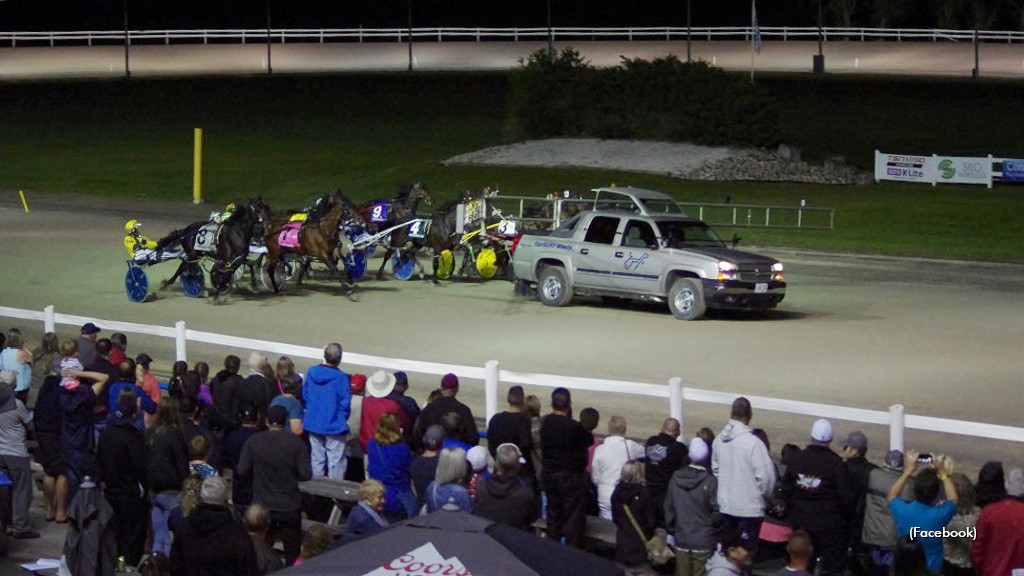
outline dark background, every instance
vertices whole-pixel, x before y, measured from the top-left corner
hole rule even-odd
[[[971,29],[976,18],[981,29],[1024,30],[1024,0],[824,0],[826,25],[837,25]],[[128,0],[131,29],[261,28],[265,25],[263,0]],[[109,30],[122,28],[122,0],[0,0],[0,30],[28,31]],[[406,0],[271,0],[274,28],[309,28],[404,27],[406,23]],[[545,0],[414,0],[414,27],[517,27],[546,26]],[[553,26],[685,26],[685,0],[551,0]],[[748,0],[692,0],[692,21],[694,26],[749,26],[751,5]],[[761,26],[808,26],[816,23],[817,0],[762,0],[757,7]]]

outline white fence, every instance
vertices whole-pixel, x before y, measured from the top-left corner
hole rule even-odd
[[[666,385],[501,370],[497,361],[491,359],[483,367],[454,365],[374,356],[345,352],[344,363],[358,366],[439,375],[452,372],[466,378],[483,380],[485,384],[485,411],[487,422],[498,410],[498,383],[547,387],[552,388],[563,386],[569,389],[646,396],[668,400],[668,414],[685,424],[684,401],[729,405],[741,394],[684,387],[681,377],[672,377]],[[1024,428],[905,414],[903,405],[892,405],[888,412],[757,396],[745,395],[757,409],[889,426],[890,449],[903,450],[905,428],[998,440],[1024,442]],[[54,332],[56,324],[79,326],[87,322],[96,322],[106,330],[173,338],[176,343],[176,360],[187,360],[188,342],[197,342],[264,352],[314,360],[322,360],[322,348],[244,338],[188,329],[181,320],[172,327],[156,326],[56,313],[53,306],[48,306],[43,312],[0,306],[0,317],[42,321],[46,332]]]
[[[687,29],[682,27],[600,28],[577,27],[473,28],[446,27],[442,28],[412,28],[411,35],[415,41],[514,41],[545,41],[550,34],[554,41],[582,40],[679,41],[687,39]],[[913,41],[950,42],[973,41],[974,30],[827,27],[820,30],[825,41],[847,40],[858,41]],[[268,30],[264,28],[255,29],[129,30],[129,42],[134,44],[236,42],[267,42]],[[268,33],[272,42],[319,42],[408,41],[409,28],[273,29]],[[0,32],[0,43],[12,45],[67,45],[124,43],[125,30],[81,31]],[[695,27],[690,29],[690,37],[695,40],[750,40],[751,27]],[[760,27],[763,40],[814,40],[820,35],[817,27]],[[1024,31],[978,31],[978,40],[984,42],[1024,42]]]

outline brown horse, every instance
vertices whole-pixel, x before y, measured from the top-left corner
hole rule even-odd
[[[433,199],[427,187],[419,182],[412,184],[405,184],[400,187],[398,196],[391,200],[374,200],[360,207],[358,212],[368,223],[368,231],[373,234],[380,230],[386,230],[414,220],[421,201],[431,206]],[[383,279],[385,267],[396,251],[403,257],[415,258],[415,252],[422,246],[415,244],[410,236],[409,226],[403,226],[392,231],[387,238],[386,252],[376,276],[378,280]]]
[[[265,239],[267,247],[267,270],[273,290],[279,293],[280,285],[278,268],[287,256],[292,256],[301,262],[296,284],[301,285],[302,278],[312,259],[323,261],[332,275],[338,274],[338,262],[341,257],[340,250],[344,242],[341,237],[344,233],[340,227],[351,221],[361,221],[352,202],[340,190],[336,190],[319,199],[312,208],[307,211],[307,217],[299,229],[297,246],[293,247],[282,246],[280,241],[283,231],[290,220],[290,213],[277,217],[269,228]],[[346,268],[341,280],[343,293],[350,299],[354,299],[353,284]]]

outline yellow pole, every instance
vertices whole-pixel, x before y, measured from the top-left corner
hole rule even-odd
[[[23,191],[24,190],[19,190],[19,194],[22,202],[23,203],[24,211],[29,214],[29,209],[25,195]]]
[[[193,194],[193,203],[197,204],[202,203],[202,151],[203,133],[201,128],[194,128],[194,171]]]

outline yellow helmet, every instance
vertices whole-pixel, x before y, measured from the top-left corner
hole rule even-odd
[[[229,203],[225,208],[224,212],[231,212],[235,211],[236,207],[234,203]]]
[[[130,233],[141,225],[137,220],[132,219],[132,220],[127,221],[124,228],[126,233]]]

